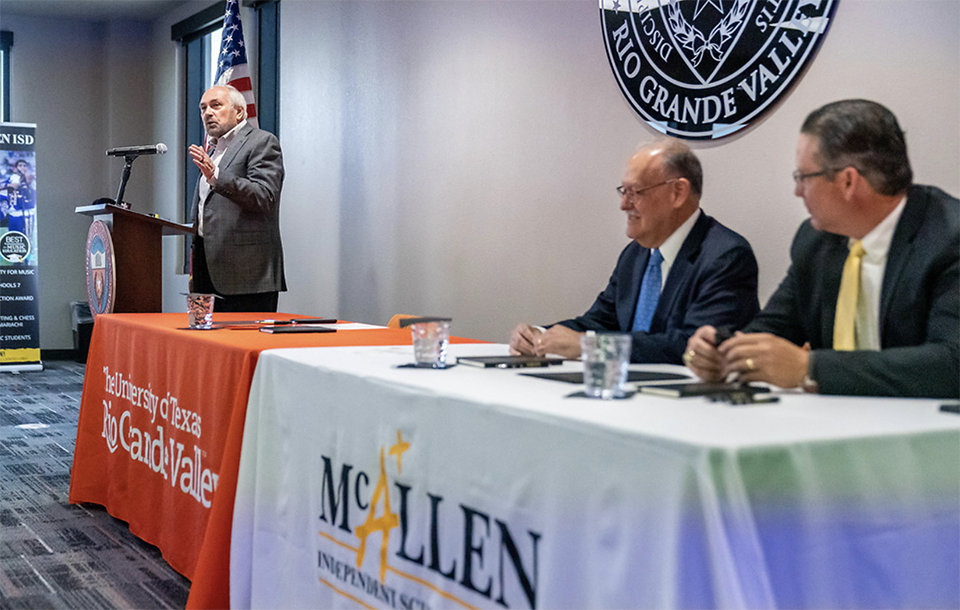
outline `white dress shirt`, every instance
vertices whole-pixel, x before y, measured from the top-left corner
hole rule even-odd
[[[696,222],[703,212],[698,208],[694,213],[669,236],[659,248],[660,253],[663,257],[661,264],[661,292],[673,263],[678,255],[681,248]]]
[[[205,201],[213,185],[216,184],[219,173],[219,164],[226,150],[240,128],[241,128],[247,123],[246,118],[232,129],[217,140],[215,149],[210,157],[214,165],[214,173],[212,177],[208,179],[200,179],[199,185],[198,235],[203,236],[203,214]]]
[[[856,344],[857,349],[866,350],[881,350],[880,338],[879,319],[881,293],[888,255],[894,232],[904,209],[906,201],[905,196],[893,211],[861,240],[865,253],[861,261],[860,288],[855,324]]]

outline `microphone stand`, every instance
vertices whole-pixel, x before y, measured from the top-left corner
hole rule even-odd
[[[136,154],[129,154],[124,157],[125,161],[118,192],[116,199],[116,205],[123,207],[123,195],[130,176],[133,162],[140,155]]]

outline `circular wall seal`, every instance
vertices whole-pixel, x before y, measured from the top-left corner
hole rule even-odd
[[[29,239],[24,233],[17,231],[6,231],[0,238],[0,257],[11,263],[21,263],[25,262],[31,251],[31,245]]]
[[[736,132],[762,116],[790,87],[817,51],[833,18],[839,0],[600,0],[601,21],[608,58],[620,89],[636,112],[654,128],[668,135],[688,139],[720,138]]]
[[[115,262],[113,245],[109,228],[103,221],[95,220],[89,229],[86,247],[86,272],[88,299],[91,312],[94,316],[113,311],[115,295]]]

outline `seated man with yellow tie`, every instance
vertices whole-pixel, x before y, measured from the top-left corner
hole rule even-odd
[[[641,147],[628,163],[621,185],[617,189],[620,196],[620,209],[627,214],[627,236],[633,240],[623,250],[608,283],[589,310],[581,316],[558,323],[547,329],[520,323],[513,331],[510,342],[511,353],[519,355],[555,354],[569,358],[580,357],[580,334],[588,330],[624,332],[632,335],[631,362],[680,363],[688,338],[703,324],[727,325],[739,329],[758,312],[757,282],[758,266],[749,242],[699,209],[703,180],[701,163],[689,147],[679,141],[667,139]]]
[[[957,398],[960,393],[960,288],[957,269],[960,256],[960,201],[935,187],[913,185],[904,135],[893,113],[879,104],[863,100],[848,100],[828,104],[810,114],[802,126],[796,153],[795,190],[811,214],[794,237],[788,274],[759,315],[741,332],[716,347],[713,327],[700,328],[689,341],[683,361],[702,378],[715,381],[735,373],[740,381],[763,381],[779,386],[829,394]]]

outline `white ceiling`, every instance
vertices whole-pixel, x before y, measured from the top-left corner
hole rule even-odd
[[[214,0],[0,0],[0,16],[5,14],[82,19],[92,21],[104,21],[119,18],[142,20],[148,21],[171,12],[180,6],[191,3],[197,4],[199,10],[213,4]]]

